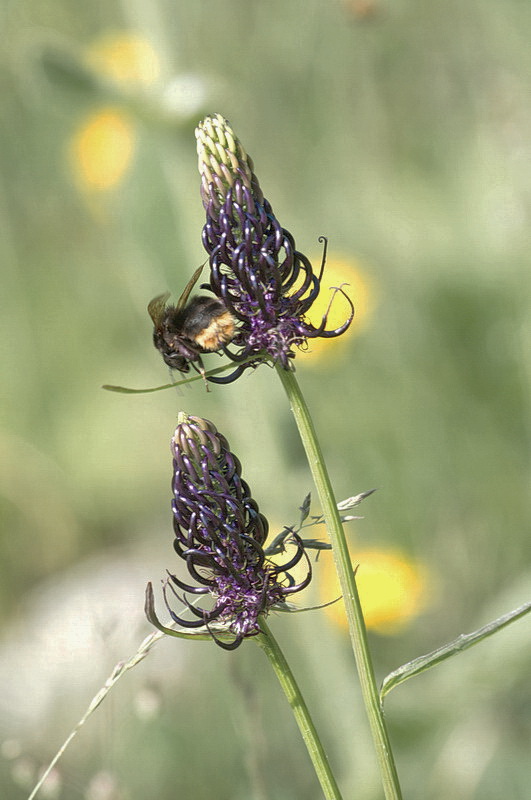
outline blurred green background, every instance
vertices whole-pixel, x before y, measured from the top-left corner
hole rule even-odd
[[[102,392],[104,382],[139,387],[168,382],[167,371],[152,346],[147,301],[167,289],[177,295],[204,256],[200,236],[203,219],[193,130],[202,115],[219,112],[228,118],[252,157],[265,195],[302,250],[319,259],[318,235],[329,236],[330,252],[352,260],[374,293],[373,312],[356,336],[325,358],[297,357],[298,376],[317,423],[338,499],[378,486],[351,531],[355,547],[397,548],[429,574],[424,610],[393,636],[370,634],[378,679],[407,660],[530,600],[529,514],[531,133],[531,5],[520,0],[475,3],[367,0],[148,0],[82,3],[78,0],[4,0],[0,8],[2,32],[0,158],[2,430],[1,483],[0,797],[22,799],[117,661],[128,656],[150,629],[142,614],[143,587],[176,565],[171,545],[169,440],[180,409],[212,419],[244,463],[244,475],[274,528],[294,522],[311,481],[286,402],[274,373],[265,368],[207,394],[200,381],[178,392],[131,396]],[[321,793],[289,709],[259,651],[251,642],[229,655],[210,644],[166,641],[116,688],[61,761],[46,796],[87,800],[320,798]],[[387,716],[406,798],[529,798],[531,725],[529,620],[524,620],[477,648],[398,689],[387,700]],[[272,620],[315,716],[345,797],[374,800],[381,794],[347,639],[322,611]],[[102,170],[105,177],[123,159],[123,169],[105,185],[79,171],[83,127],[107,113],[118,115],[117,153]],[[115,35],[140,37],[148,49],[146,74],[112,83],[95,56],[95,43]]]

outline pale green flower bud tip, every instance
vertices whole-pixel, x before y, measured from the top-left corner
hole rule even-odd
[[[178,415],[178,423],[171,441],[171,449],[175,460],[186,458],[186,470],[195,470],[199,476],[204,468],[202,461],[204,455],[204,449],[207,448],[211,453],[219,454],[224,439],[218,432],[215,426],[208,420],[181,412]]]
[[[232,186],[236,177],[240,178],[249,189],[253,183],[253,164],[227,120],[220,115],[216,114],[205,118],[196,129],[196,133],[199,171],[201,172],[203,191],[208,192],[210,186],[223,197]]]
[[[188,420],[188,415],[187,413],[183,411],[179,411],[177,421],[178,421],[178,425],[186,423]]]

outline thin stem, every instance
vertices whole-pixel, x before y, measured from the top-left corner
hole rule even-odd
[[[319,497],[331,543],[347,616],[351,641],[360,681],[364,702],[379,763],[386,800],[401,800],[402,796],[397,772],[381,706],[368,644],[367,635],[353,569],[336,501],[310,413],[293,372],[277,366],[278,373],[291,405]]]
[[[269,659],[293,712],[322,788],[325,797],[329,800],[342,800],[341,794],[332,772],[326,755],[303,697],[289,666],[277,642],[263,617],[260,617],[260,623],[261,633],[255,639]]]

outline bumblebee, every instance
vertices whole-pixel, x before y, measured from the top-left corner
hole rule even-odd
[[[235,334],[235,321],[219,299],[205,296],[195,296],[188,300],[203,268],[203,264],[194,273],[175,306],[166,304],[170,294],[166,293],[156,297],[148,304],[148,312],[154,324],[153,341],[155,347],[161,354],[165,363],[172,369],[187,373],[191,365],[205,377],[205,372],[200,353],[216,351],[230,342]]]

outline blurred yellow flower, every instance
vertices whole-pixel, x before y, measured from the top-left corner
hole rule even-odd
[[[86,116],[70,139],[69,153],[72,170],[78,186],[84,190],[101,191],[112,189],[121,181],[131,164],[136,146],[136,129],[132,118],[119,107],[110,106],[101,108]],[[152,45],[141,36],[129,33],[116,33],[103,35],[89,47],[85,56],[88,63],[93,69],[125,88],[151,85],[158,79],[160,71],[159,59]]]
[[[133,158],[136,137],[134,125],[127,114],[116,108],[108,107],[99,110],[88,116],[74,133],[70,143],[70,159],[75,178],[82,189],[95,190],[107,190],[113,188],[123,177]]]
[[[354,565],[359,564],[356,574],[356,581],[367,628],[386,635],[397,635],[404,627],[424,610],[428,602],[428,572],[426,568],[416,564],[398,550],[373,548],[357,550],[353,559]],[[320,591],[323,602],[327,602],[341,594],[331,554],[322,554],[320,560],[320,569],[315,570],[320,580]],[[329,616],[339,627],[348,628],[343,604],[339,602],[325,608]]]
[[[330,302],[333,293],[328,287],[338,287],[345,283],[344,289],[351,299],[355,308],[354,318],[348,330],[340,337],[329,339],[308,339],[308,349],[300,352],[305,355],[304,363],[310,365],[321,361],[323,357],[327,358],[340,356],[346,350],[345,345],[368,324],[373,313],[375,304],[375,291],[373,281],[360,267],[356,260],[332,255],[327,260],[322,281],[320,294],[306,315],[307,319],[315,326],[319,326]],[[338,291],[334,298],[328,316],[327,329],[333,329],[341,326],[350,313],[350,308],[345,298]],[[320,263],[317,257],[312,263]]]
[[[97,39],[88,49],[86,59],[89,65],[94,69],[122,86],[149,86],[156,82],[160,74],[160,64],[158,56],[151,43],[139,35],[130,33],[122,32],[118,33],[108,33]]]

